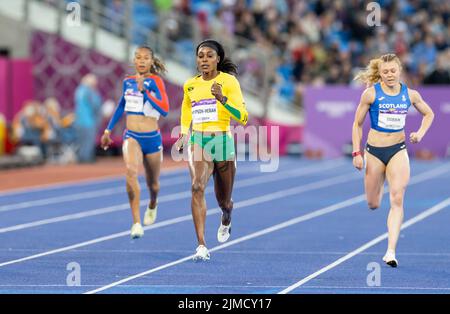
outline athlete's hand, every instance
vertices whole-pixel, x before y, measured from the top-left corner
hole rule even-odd
[[[211,92],[214,97],[220,102],[224,101],[223,100],[222,88],[221,85],[214,81],[214,82],[211,88]]]
[[[110,133],[105,131],[101,138],[101,147],[106,151],[113,142],[111,138],[110,137]]]
[[[358,156],[353,157],[353,164],[356,169],[361,170],[363,169],[363,159],[361,155],[356,155]]]
[[[143,86],[144,80],[144,76],[139,73],[138,72],[136,79],[136,83],[137,81],[139,91],[142,91],[144,88],[144,84]]]
[[[413,143],[418,143],[422,140],[423,136],[424,135],[422,135],[418,132],[414,132],[410,133],[410,142]]]
[[[176,146],[177,151],[182,152],[187,141],[187,136],[186,134],[182,134],[179,138],[175,143],[175,148]]]

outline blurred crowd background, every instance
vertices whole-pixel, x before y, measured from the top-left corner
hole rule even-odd
[[[247,49],[252,45],[274,56],[275,67],[271,82],[276,84],[277,92],[294,103],[295,96],[303,84],[353,84],[354,74],[368,63],[370,59],[384,53],[397,53],[404,65],[405,82],[410,85],[427,84],[450,84],[450,1],[430,0],[386,0],[376,1],[381,7],[380,26],[372,27],[367,24],[367,4],[371,1],[349,0],[156,0],[135,0],[132,12],[133,27],[141,30],[158,31],[162,26],[170,29],[169,35],[177,47],[178,59],[186,59],[186,65],[192,67],[192,57],[195,45],[190,28],[185,27],[186,21],[191,20],[197,25],[203,38],[221,38],[230,46]],[[119,32],[127,17],[124,0],[101,0],[106,9],[102,27],[109,30]],[[258,62],[249,59],[241,68],[242,74],[249,71],[256,88],[262,70]],[[147,40],[140,31],[134,31],[133,43],[140,44]]]
[[[205,38],[215,38],[222,42],[239,66],[239,79],[246,92],[259,98],[265,109],[262,115],[267,115],[270,102],[275,103],[294,114],[302,115],[304,86],[343,85],[358,85],[354,80],[355,73],[365,66],[371,58],[390,52],[397,53],[404,65],[403,81],[412,86],[421,85],[450,85],[450,1],[430,0],[376,0],[381,9],[380,26],[373,27],[367,24],[368,1],[354,0],[171,0],[106,0],[92,1],[42,0],[38,2],[64,10],[69,2],[79,2],[82,7],[82,19],[102,29],[127,40],[129,45],[150,44],[164,61],[174,61],[195,73],[195,44]],[[33,143],[39,148],[44,160],[49,160],[56,150],[65,162],[94,162],[96,153],[95,149],[96,141],[77,141],[77,139],[95,138],[112,113],[118,96],[117,79],[128,71],[124,69],[115,76],[109,76],[109,87],[102,93],[98,86],[106,81],[97,73],[82,73],[64,93],[64,97],[39,88],[39,97],[24,104],[21,110],[15,113],[14,121],[3,121],[11,134],[10,142],[17,144]],[[173,123],[177,123],[178,115],[172,114]],[[37,80],[43,76],[35,74]]]

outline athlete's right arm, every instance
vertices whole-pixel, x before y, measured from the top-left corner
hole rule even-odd
[[[183,90],[184,88],[184,94],[181,109],[181,114],[180,121],[181,127],[180,136],[176,142],[175,141],[175,146],[177,150],[181,152],[186,144],[187,142],[187,135],[189,131],[191,125],[192,119],[191,102],[187,92],[187,88],[185,83]]]
[[[116,124],[120,119],[124,112],[125,106],[125,100],[123,94],[116,109],[108,124],[107,129],[106,127],[105,131],[111,132],[114,127]]]
[[[184,90],[184,95],[181,108],[181,115],[180,119],[181,129],[181,134],[185,135],[188,134],[191,125],[192,117],[192,107],[190,99],[188,93],[186,84],[185,83]]]
[[[104,132],[101,138],[101,146],[106,150],[111,144],[113,142],[110,137],[110,134],[112,130],[123,114],[125,109],[125,99],[123,93],[114,113],[109,122],[107,127],[104,131]],[[124,88],[122,88],[122,91],[124,91]]]
[[[364,121],[371,104],[374,100],[375,96],[375,91],[373,87],[369,87],[361,94],[361,99],[356,111],[352,129],[352,142],[353,148],[352,152],[359,155],[354,156],[353,161],[354,166],[359,170],[361,170],[363,166],[363,160],[361,154],[357,154],[361,152],[361,147],[362,133]]]

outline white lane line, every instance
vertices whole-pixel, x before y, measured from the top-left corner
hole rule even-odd
[[[280,288],[284,287],[280,285],[274,286],[270,286],[248,285],[243,286],[229,285],[144,285],[139,284],[135,285],[121,285],[121,287],[126,288],[134,288],[132,287],[141,288],[190,288],[188,287],[197,288],[268,288]],[[42,287],[59,287],[68,288],[67,284],[41,284],[43,285],[35,284],[0,284],[0,287],[37,287],[35,288]],[[77,286],[73,286],[74,289],[77,289],[85,287],[96,287],[99,285],[89,284],[84,284]]]
[[[107,196],[119,193],[123,193],[125,195],[124,185],[119,187],[102,189],[98,189],[93,191],[76,193],[72,193],[68,195],[59,196],[29,201],[8,204],[6,205],[0,206],[0,212],[10,211],[20,209],[31,208],[31,207],[48,205],[73,201],[89,199]],[[294,170],[280,171],[275,174],[259,176],[261,178],[265,177],[272,178],[284,177],[304,175],[316,172],[320,172],[338,167],[344,164],[343,160],[328,162],[321,165],[309,166],[304,167]],[[178,184],[187,184],[190,180],[189,175],[164,179],[163,178],[160,182],[163,189],[166,185],[171,187]],[[145,178],[140,178],[139,182],[141,185],[145,185]],[[254,178],[246,179],[253,182]],[[238,174],[242,174],[241,170]]]
[[[117,205],[80,212],[31,222],[2,228],[0,228],[0,234],[13,231],[21,230],[33,227],[66,221],[99,215],[129,209],[129,202]],[[262,176],[258,176],[238,181],[235,185],[235,188],[247,187],[265,183],[283,180],[291,178],[304,176],[315,173],[319,173],[338,166],[331,164],[312,167],[305,169],[301,168],[293,171],[289,170],[282,173],[278,173]],[[161,196],[158,200],[159,203],[183,199],[191,197],[191,191],[185,191]],[[140,202],[140,206],[147,206],[150,199],[145,199]],[[214,188],[208,187],[204,193],[207,194],[214,192]]]
[[[124,185],[123,186],[111,188],[101,189],[87,192],[73,193],[67,195],[52,197],[30,201],[21,202],[0,206],[0,212],[12,211],[13,210],[29,208],[37,206],[42,206],[54,204],[95,198],[107,196],[120,193],[126,195]],[[187,183],[190,178],[184,177],[175,177],[170,179],[162,180],[160,182],[163,188],[167,185],[168,186],[173,186],[178,184]],[[143,178],[139,180],[140,185],[146,184]]]
[[[129,285],[120,285],[120,288],[138,288],[142,289],[149,288],[156,288],[160,289],[167,288],[229,288],[231,289],[236,288],[245,288],[249,289],[262,288],[282,288],[282,285],[160,285],[138,284],[131,284]],[[379,287],[357,286],[353,287],[349,286],[308,286],[307,289],[343,289],[348,290],[353,289],[376,290],[424,290],[437,291],[441,290],[445,291],[450,290],[450,287],[444,287],[440,288],[436,287]],[[4,288],[25,287],[33,288],[48,287],[68,288],[67,284],[44,284],[40,285],[26,284],[0,284],[0,287]],[[74,289],[96,287],[99,285],[88,284],[90,285],[82,285],[71,287]]]
[[[310,281],[315,278],[324,273],[332,269],[355,256],[371,247],[372,247],[384,240],[388,238],[388,233],[386,232],[361,246],[355,250],[340,258],[334,262],[328,265],[313,273],[294,284],[279,292],[279,294],[286,294]],[[419,222],[436,213],[449,206],[450,206],[450,197],[440,202],[434,206],[415,216],[402,224],[401,231]]]
[[[357,286],[354,287],[348,286],[308,286],[304,288],[307,289],[351,289],[380,290],[428,290],[432,291],[437,290],[450,290],[450,287],[444,287],[440,288],[436,287],[379,287]]]
[[[309,213],[273,226],[248,235],[231,241],[227,243],[217,246],[211,249],[210,252],[214,252],[233,245],[273,232],[296,224],[308,220],[324,215],[360,202],[366,199],[365,194],[360,195]],[[195,255],[191,255],[184,258],[160,266],[123,279],[87,292],[84,294],[94,294],[111,288],[158,271],[180,264],[191,259]],[[440,175],[449,170],[449,166],[448,165],[417,175],[410,180],[410,185],[416,184]]]
[[[237,209],[278,199],[294,195],[301,193],[351,181],[359,178],[360,176],[355,174],[351,176],[348,175],[340,176],[303,185],[287,190],[278,191],[268,195],[261,196],[238,202],[234,204],[234,209]],[[1,263],[0,262],[0,267],[18,263],[54,254],[79,248],[129,235],[129,230],[98,238],[80,243],[45,252]],[[186,221],[191,221],[192,217],[191,214],[156,223],[150,226],[144,227],[144,230],[154,229]],[[216,207],[207,211],[207,216],[209,216],[221,212],[220,208]],[[365,198],[361,196],[357,196],[359,202]]]
[[[225,254],[221,252],[219,254],[256,255],[344,255],[348,252],[320,251],[277,251],[269,250],[271,251],[259,250],[227,250]],[[145,254],[154,253],[191,253],[192,250],[170,249],[163,250],[161,249],[120,249],[116,250],[112,249],[100,249],[95,248],[91,249],[75,249],[71,252],[90,253],[107,253],[128,254],[135,253],[139,254],[141,253]],[[397,258],[399,256],[432,257],[450,257],[450,253],[422,253],[402,252],[397,254]],[[42,249],[23,249],[1,248],[0,252],[38,252]],[[363,252],[359,255],[378,256],[385,252],[377,251],[379,252]]]
[[[129,236],[129,230],[98,238],[53,250],[44,252],[18,259],[0,263],[0,267],[18,263],[34,259],[41,257],[59,253],[102,242],[118,238],[124,236]],[[444,173],[450,169],[450,166],[441,166],[433,170],[422,173],[410,179],[410,186],[433,178],[434,177]],[[144,227],[144,230],[153,229],[185,221],[189,221],[192,219],[191,215],[186,215],[184,216],[160,222],[150,226]],[[220,209],[216,207],[207,211],[207,216],[215,214],[220,212]],[[361,201],[365,199],[364,194],[356,197]],[[237,202],[234,207],[238,209],[241,205]],[[298,188],[305,188],[303,185]]]
[[[71,187],[75,187],[79,185],[92,184],[100,184],[124,179],[124,175],[114,175],[92,178],[76,180],[53,183],[45,184],[38,186],[33,187],[17,188],[5,190],[0,191],[0,196],[11,196],[16,194],[34,192],[38,192],[48,190],[56,190]],[[161,176],[169,178],[171,175],[175,174],[176,175],[184,173],[189,174],[186,166],[178,166],[169,168],[165,169],[161,169]],[[246,173],[255,172],[259,171],[259,167],[251,165],[251,167],[247,167],[240,169],[240,173]]]
[[[92,184],[100,184],[118,180],[123,179],[124,175],[111,175],[109,176],[105,176],[93,178],[76,180],[45,184],[39,186],[31,187],[9,189],[0,191],[0,197],[5,196],[10,196],[23,193],[37,192],[41,191],[50,190],[56,190],[71,187],[75,187],[79,185]],[[163,176],[180,173],[186,171],[186,167],[180,167],[173,167],[161,170],[161,175]]]
[[[0,192],[0,197],[5,196],[10,196],[23,193],[29,193],[42,191],[49,190],[56,190],[69,187],[75,187],[80,185],[91,184],[100,184],[123,179],[124,175],[113,175],[109,176],[105,176],[93,178],[76,180],[54,183],[45,184],[38,186],[33,187],[17,188],[2,190]],[[174,167],[166,168],[161,170],[161,176],[169,176],[173,174],[177,174],[185,172],[188,174],[187,167],[185,166],[176,166]],[[254,162],[259,164],[258,165],[245,166],[243,167],[238,163],[239,173],[242,174],[260,171],[260,164],[265,164],[261,162]],[[288,160],[288,162],[284,162],[283,165],[294,163],[298,163],[297,159],[293,161]],[[344,160],[344,158],[340,158],[335,161]],[[250,161],[246,161],[246,164],[251,163]]]
[[[241,237],[210,249],[210,252],[214,252],[233,245],[259,237],[275,231],[283,229],[298,223],[312,219],[352,205],[360,202],[364,200],[364,196],[358,196],[347,200],[312,212],[270,227],[266,228],[243,237]],[[179,264],[192,259],[193,255],[191,255],[167,264],[162,265],[160,266],[123,279],[97,289],[86,292],[86,294],[92,294],[100,292],[133,280],[150,274]]]
[[[92,184],[99,184],[106,183],[118,180],[124,177],[122,175],[113,175],[100,178],[85,179],[70,181],[60,182],[56,183],[44,184],[39,186],[31,187],[18,188],[3,190],[0,193],[0,197],[5,196],[10,196],[18,194],[25,193],[38,192],[48,190],[56,190],[65,188],[70,187],[75,187],[79,185]]]

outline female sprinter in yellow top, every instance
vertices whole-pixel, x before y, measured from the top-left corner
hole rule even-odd
[[[234,140],[230,131],[230,117],[243,125],[247,123],[248,115],[238,80],[236,79],[237,67],[232,61],[225,57],[224,49],[221,44],[213,40],[205,40],[198,45],[196,50],[197,62],[197,69],[202,73],[190,79],[184,84],[184,97],[181,112],[181,135],[175,144],[178,150],[182,150],[187,141],[189,131],[192,121],[192,132],[189,142],[189,166],[192,183],[192,212],[198,243],[194,260],[208,260],[210,256],[205,240],[205,228],[206,212],[205,189],[211,174],[214,178],[215,195],[222,212],[221,222],[217,235],[219,243],[227,241],[230,235],[231,227],[231,215],[233,207],[232,191],[236,168]]]
[[[149,225],[155,221],[157,213],[157,196],[160,188],[159,181],[162,147],[162,140],[158,125],[159,116],[167,116],[169,109],[168,99],[163,81],[158,74],[165,72],[165,68],[161,61],[155,57],[151,48],[146,46],[141,46],[136,50],[134,61],[137,75],[126,77],[123,83],[122,96],[118,106],[101,139],[101,145],[106,150],[111,144],[110,132],[121,117],[124,111],[126,112],[126,129],[124,133],[123,150],[123,155],[126,166],[126,187],[133,218],[133,224],[131,230],[131,238],[138,238],[144,235],[140,217],[140,188],[138,180],[138,172],[139,164],[144,163],[147,185],[150,192],[150,202],[144,215],[144,225]]]
[[[431,109],[417,91],[410,89],[400,81],[402,67],[399,58],[394,54],[386,54],[377,59],[371,60],[365,71],[360,72],[355,78],[365,82],[368,87],[362,94],[360,103],[356,111],[352,134],[353,148],[353,165],[360,171],[363,167],[363,161],[361,149],[362,127],[367,113],[369,112],[371,121],[371,128],[369,132],[364,156],[366,161],[365,180],[365,188],[368,205],[372,210],[378,208],[382,200],[384,182],[386,177],[389,185],[390,201],[390,210],[387,221],[388,233],[388,248],[383,260],[392,267],[397,267],[398,262],[395,256],[396,247],[403,219],[403,202],[405,190],[409,180],[410,174],[409,160],[406,148],[404,127],[407,112],[411,104],[424,116],[419,130],[410,134],[409,138],[411,143],[419,143],[433,122],[434,115]]]

